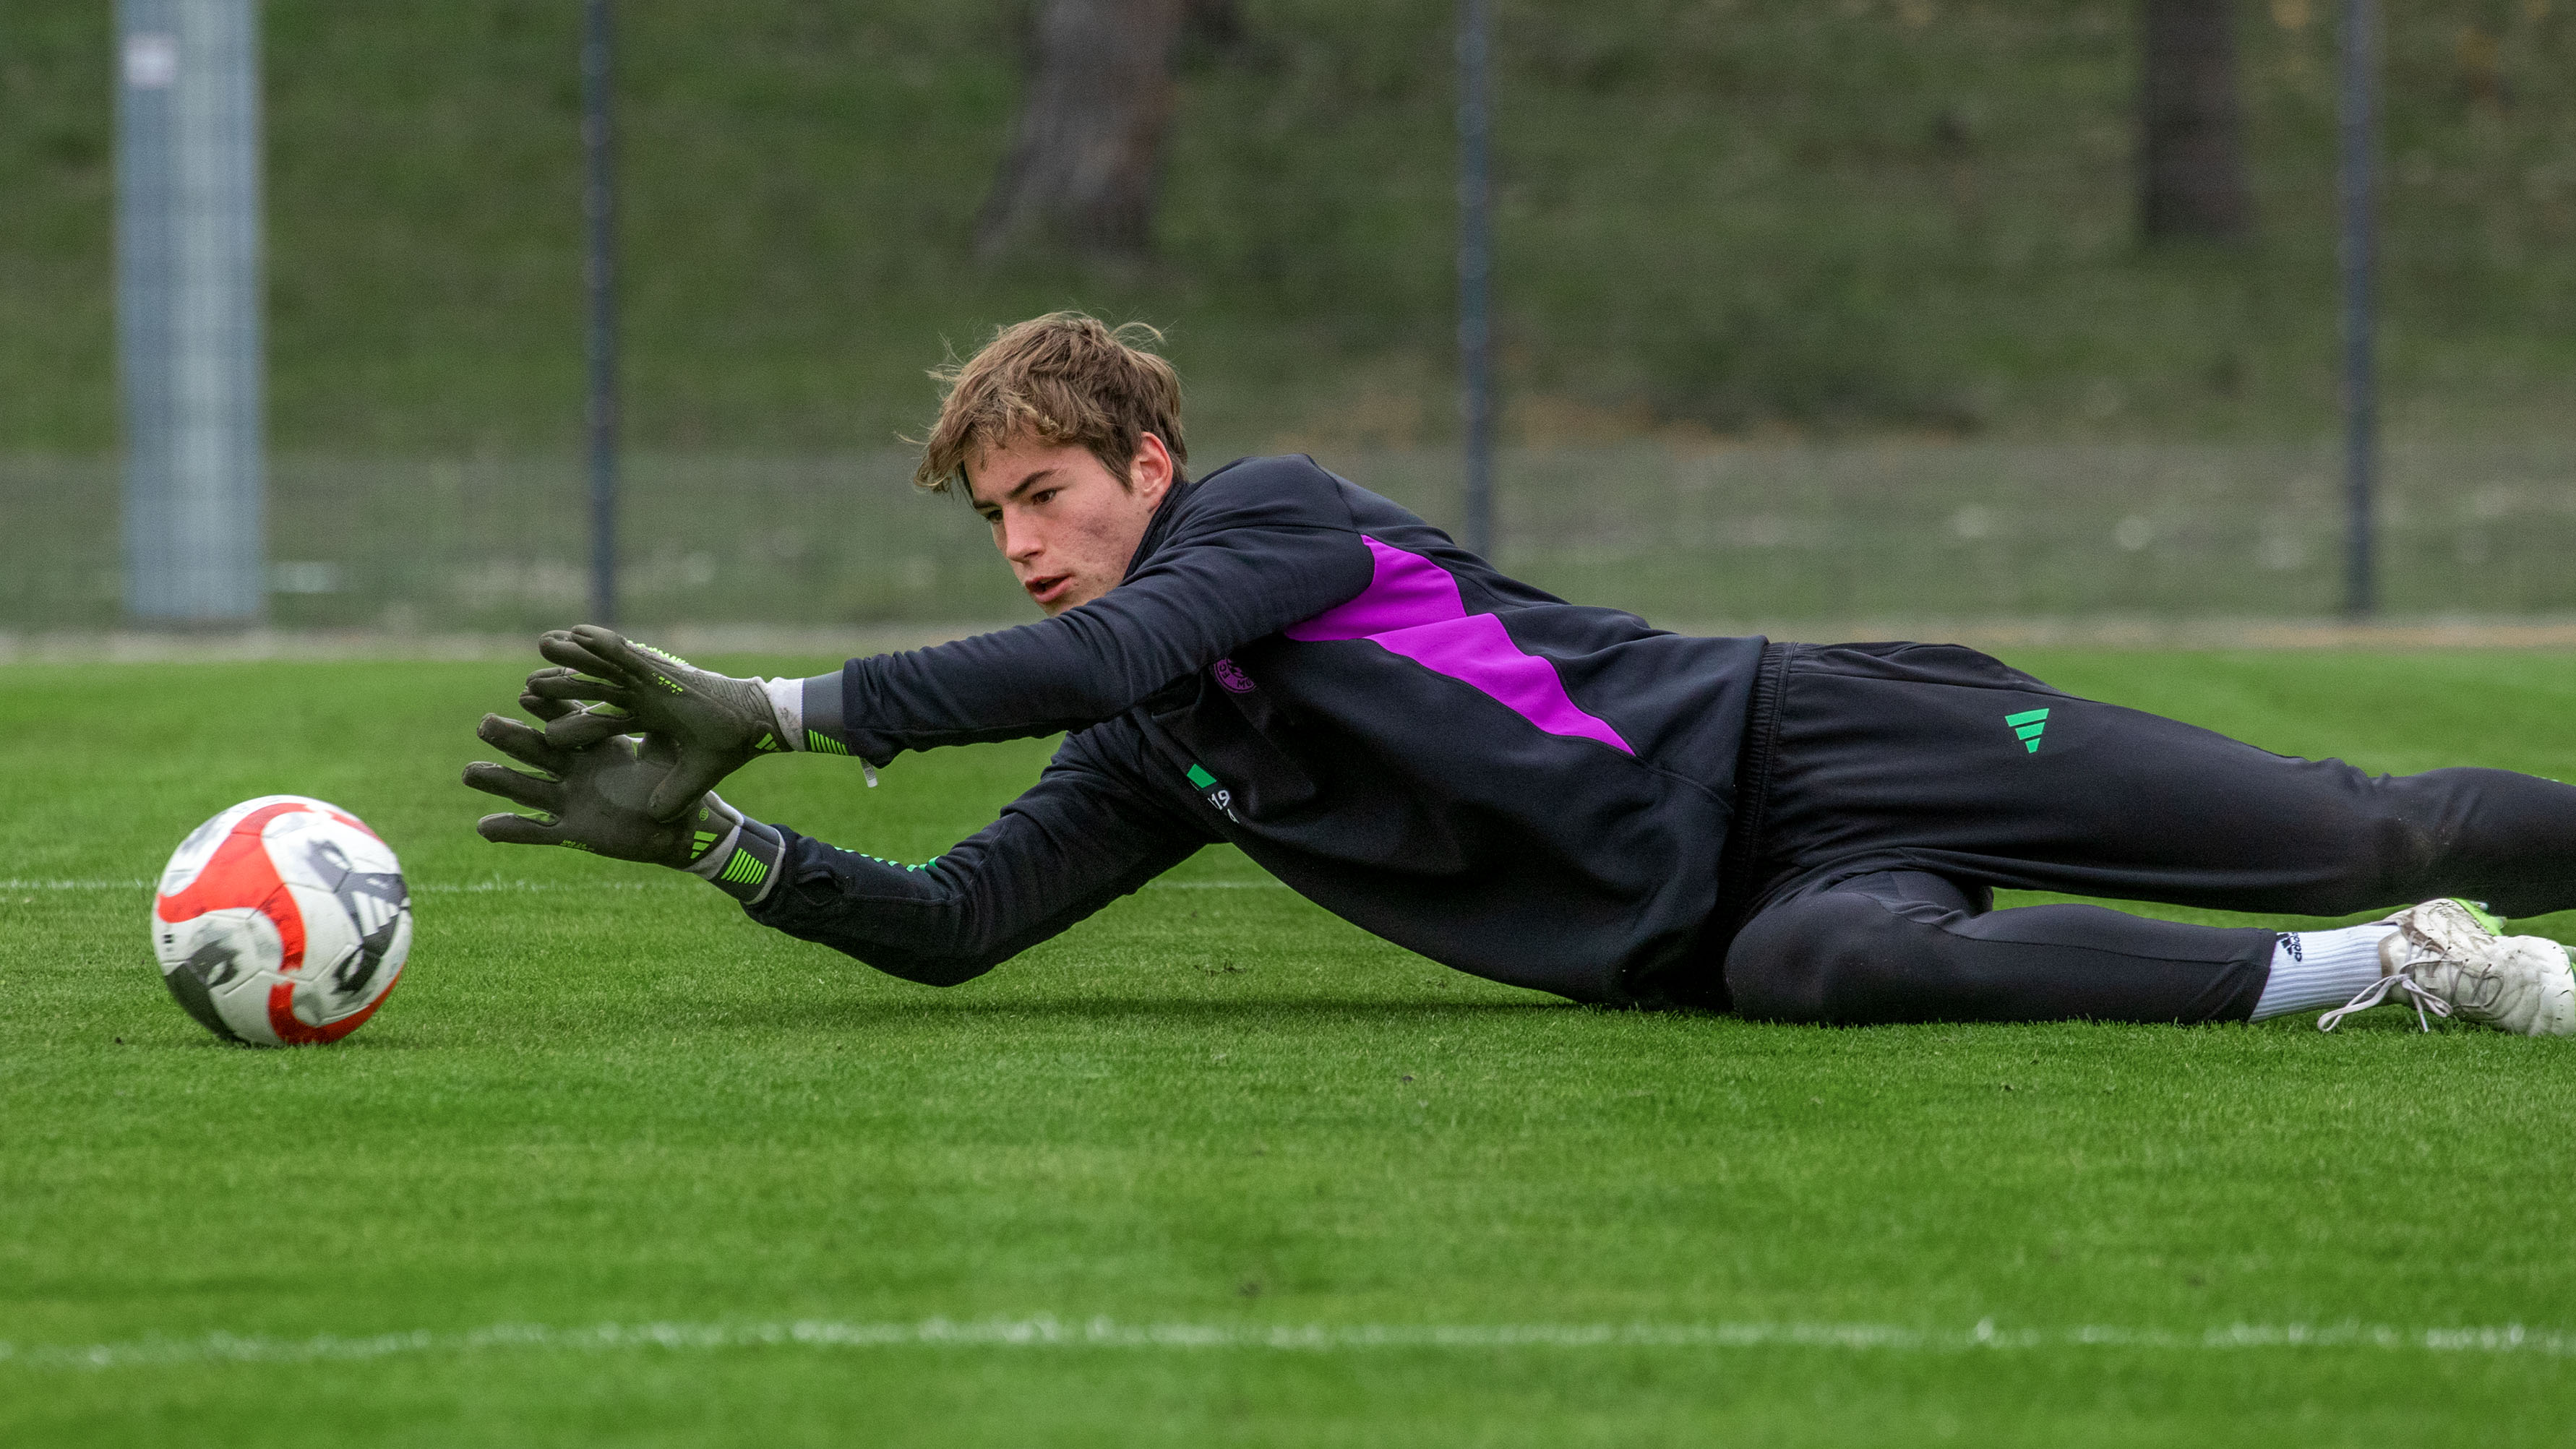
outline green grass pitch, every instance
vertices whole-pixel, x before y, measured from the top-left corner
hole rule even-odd
[[[11,853],[0,896],[0,1444],[1882,1444],[2560,1444],[2576,1404],[2574,1047],[2370,1016],[2327,1038],[2305,1019],[2194,1030],[2088,1025],[1819,1030],[1579,1009],[1450,973],[1330,920],[1222,850],[968,987],[929,991],[753,926],[717,892],[667,873],[475,840],[471,723],[521,672],[502,663],[13,668],[0,673],[0,757]],[[272,1053],[220,1046],[167,999],[148,957],[145,881],[188,828],[235,799],[311,792],[360,812],[403,853],[420,929],[405,981],[376,1020],[338,1047]],[[2015,661],[2073,690],[2180,715],[2277,749],[2400,771],[2471,762],[2576,776],[2576,660],[2544,655],[2030,653]],[[1037,743],[901,759],[871,793],[846,759],[763,760],[728,792],[747,809],[881,855],[920,860],[982,823],[1043,760]]]

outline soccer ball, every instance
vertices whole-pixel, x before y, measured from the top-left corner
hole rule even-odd
[[[393,852],[356,817],[317,798],[273,794],[237,804],[200,825],[178,847],[160,879],[153,909],[153,943],[165,984],[189,1014],[224,1040],[270,1046],[317,1044],[338,1040],[366,1021],[398,980],[412,940],[409,894]]]

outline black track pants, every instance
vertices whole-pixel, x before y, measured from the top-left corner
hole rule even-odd
[[[2576,788],[2500,770],[2459,768],[2376,778],[2341,762],[2282,757],[2188,724],[2066,695],[1978,653],[1954,645],[1783,646],[1774,711],[1757,716],[1739,791],[1754,898],[1724,961],[1732,1006],[1749,1017],[1816,1022],[2062,1019],[2190,1021],[2249,1017],[2269,973],[2273,931],[2182,925],[2072,904],[1992,911],[1996,886],[2257,912],[2335,916],[2457,894],[2517,917],[2576,907]]]

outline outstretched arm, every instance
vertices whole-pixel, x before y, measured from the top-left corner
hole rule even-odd
[[[1109,593],[1051,619],[925,649],[852,660],[842,672],[837,728],[852,753],[880,765],[901,750],[1047,734],[1115,717],[1157,691],[1247,644],[1350,600],[1372,582],[1375,564],[1337,479],[1307,458],[1266,458],[1237,464],[1174,492],[1149,529],[1135,569]],[[816,680],[806,688],[809,719],[815,710]]]
[[[1173,491],[1149,527],[1130,574],[1106,595],[1049,620],[925,649],[852,660],[840,672],[801,681],[729,679],[591,624],[543,635],[539,649],[554,666],[529,676],[531,695],[559,702],[597,701],[548,724],[548,741],[573,748],[636,730],[669,741],[676,754],[671,778],[649,800],[655,818],[675,818],[696,796],[759,753],[804,749],[855,754],[872,769],[903,750],[1046,735],[1105,721],[1236,649],[1345,602],[1370,585],[1376,567],[1338,480],[1307,458],[1269,458],[1240,463]]]
[[[780,879],[764,899],[745,908],[752,918],[794,936],[837,949],[885,972],[928,985],[956,985],[1060,932],[1187,858],[1215,835],[1132,788],[1114,762],[1127,734],[1114,725],[1070,737],[1035,786],[1004,809],[995,823],[926,865],[906,867],[786,831]]]

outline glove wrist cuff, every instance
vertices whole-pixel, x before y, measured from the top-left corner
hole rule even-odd
[[[684,868],[748,905],[759,905],[775,885],[784,853],[784,837],[771,826],[747,818],[725,805],[724,810],[732,818],[732,829]],[[707,800],[720,807],[723,803],[711,794]]]
[[[678,868],[703,874],[709,860],[719,860],[745,818],[713,792],[708,792],[689,814],[683,827],[689,833],[680,860],[672,863]]]
[[[839,671],[798,680],[776,682],[792,691],[797,701],[798,719],[798,748],[815,752],[847,755],[850,751],[843,739],[843,678]]]

